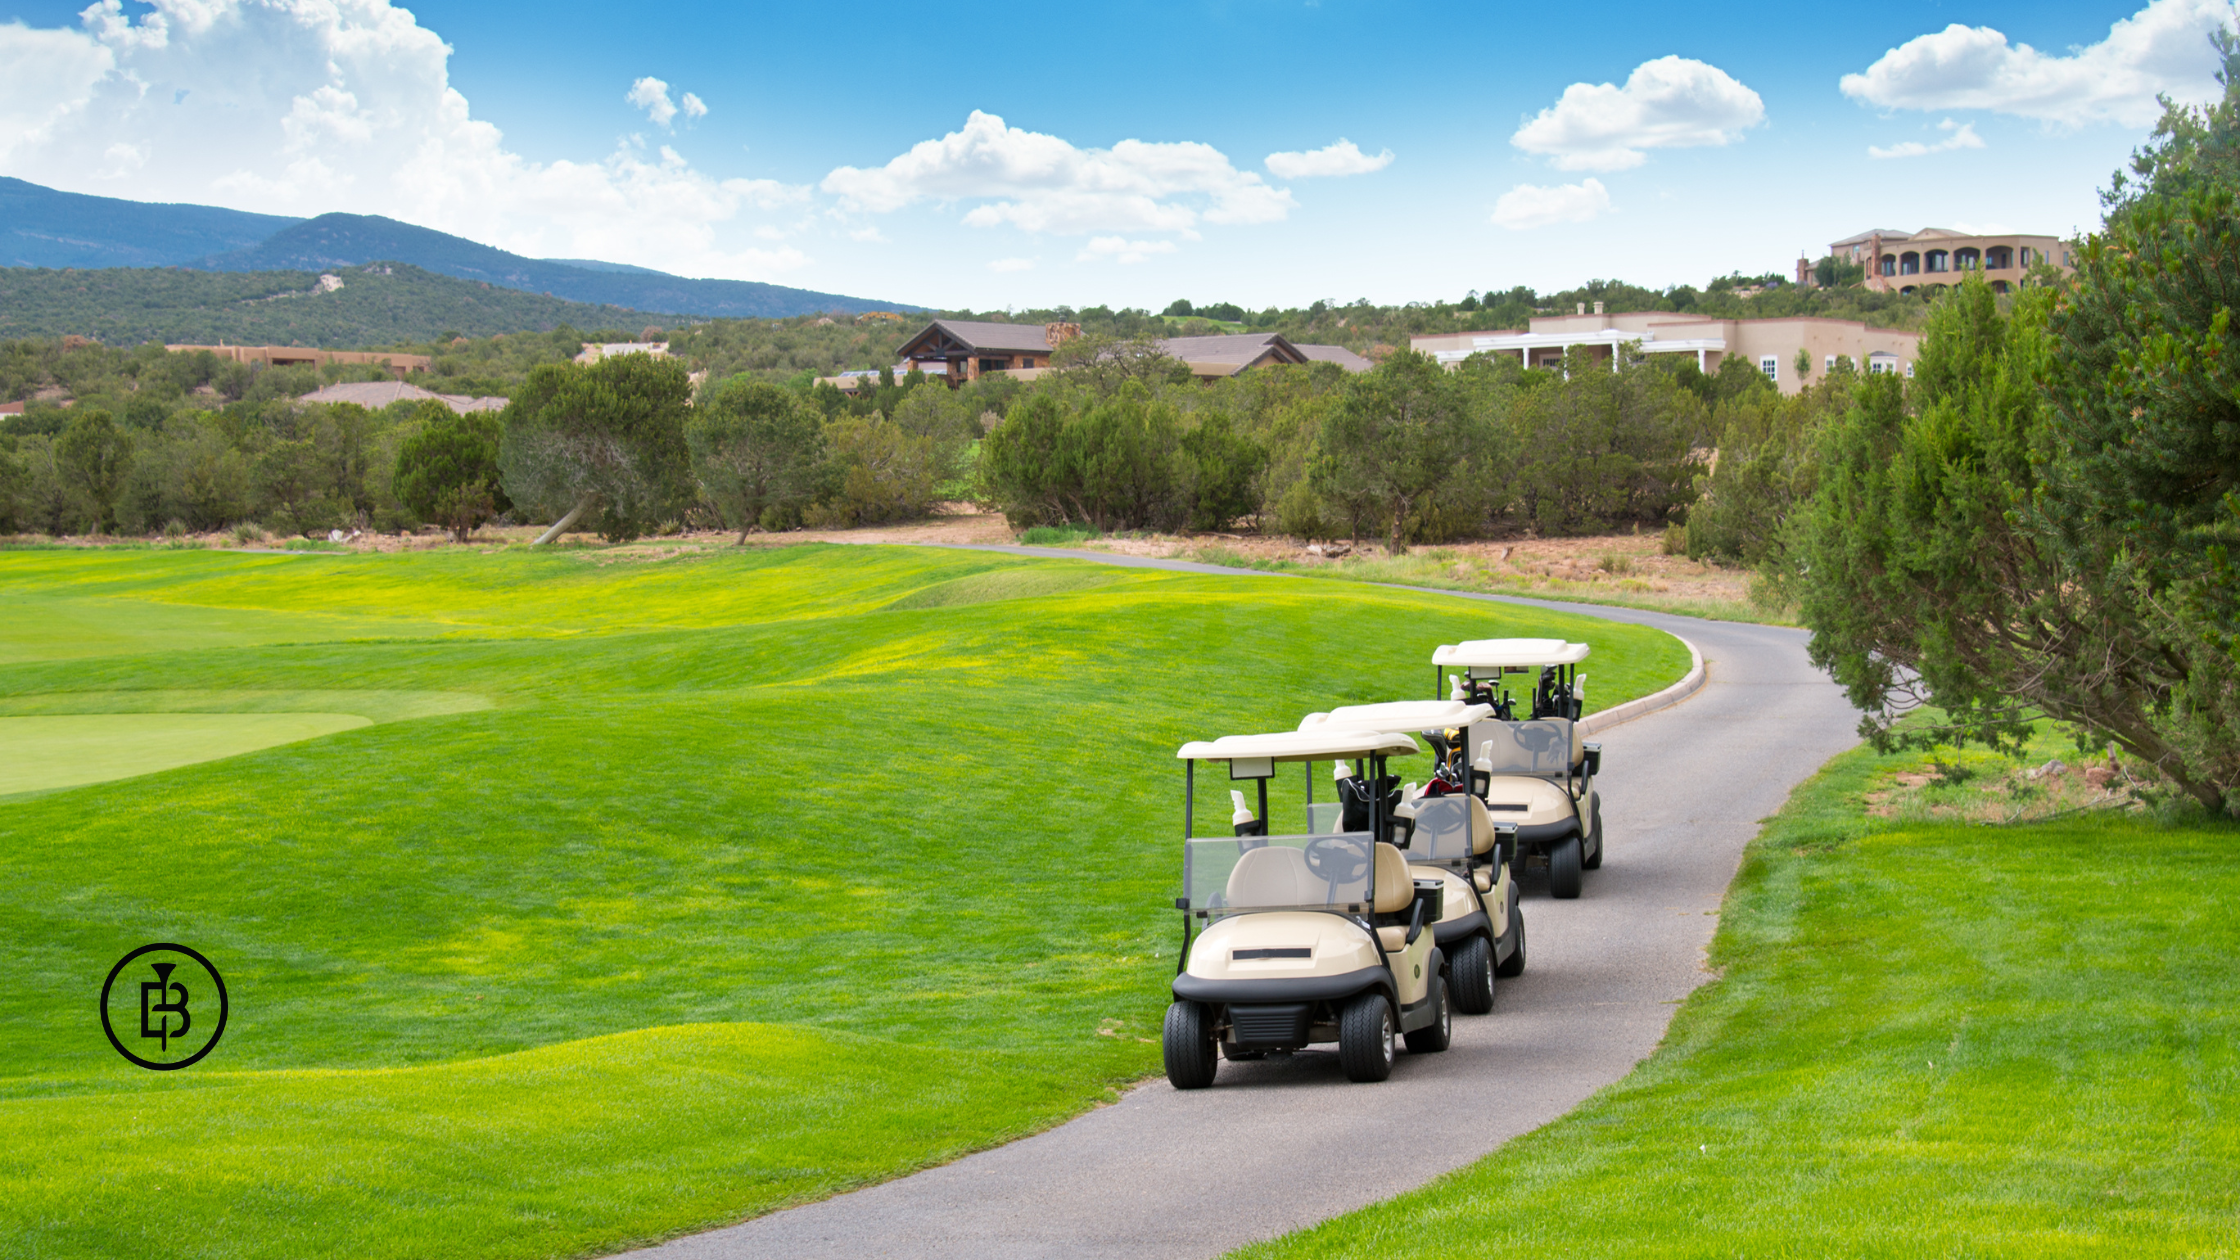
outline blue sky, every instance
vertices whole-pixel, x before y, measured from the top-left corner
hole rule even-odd
[[[1602,276],[1660,285],[1789,267],[1800,252],[1867,228],[1980,227],[2067,234],[2097,224],[2096,190],[2151,127],[2157,90],[2199,100],[2214,92],[2205,30],[2234,20],[2229,0],[2054,4],[1455,6],[1300,0],[1002,10],[985,19],[914,5],[669,4],[658,8],[368,0],[176,0],[61,4],[0,1],[0,172],[79,191],[289,213],[378,212],[537,256],[588,257],[940,306],[1163,305],[1176,296],[1257,306],[1327,300],[1421,301],[1521,283],[1551,289]]]

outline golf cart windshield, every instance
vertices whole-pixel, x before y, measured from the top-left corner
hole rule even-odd
[[[1372,905],[1373,839],[1368,833],[1191,839],[1186,842],[1185,875],[1189,908],[1216,914],[1285,909],[1325,909],[1364,914]]]
[[[1572,746],[1571,722],[1564,719],[1538,719],[1527,721],[1488,724],[1482,736],[1478,765],[1496,775],[1560,776],[1569,772]]]
[[[1471,856],[1471,835],[1467,796],[1454,795],[1417,800],[1415,804],[1414,826],[1404,854],[1411,863],[1437,863],[1468,862]]]

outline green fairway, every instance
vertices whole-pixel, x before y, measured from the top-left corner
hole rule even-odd
[[[930,549],[802,546],[635,559],[615,552],[446,552],[285,559],[188,551],[0,553],[0,723],[131,721],[87,757],[113,767],[140,733],[219,715],[250,725],[346,714],[352,727],[136,777],[0,800],[0,1251],[43,1256],[542,1256],[596,1253],[895,1175],[1061,1121],[1151,1071],[1177,934],[1179,744],[1188,738],[1292,726],[1310,709],[1426,693],[1432,647],[1464,638],[1548,633],[1594,643],[1592,703],[1607,707],[1672,682],[1689,664],[1676,640],[1643,628],[1346,584],[1168,573]],[[232,1005],[223,1044],[189,1071],[150,1074],[117,1056],[93,1014],[104,975],[128,950],[154,940],[189,944],[223,969]],[[1199,809],[1226,818],[1226,784],[1206,784]]]
[[[138,775],[329,734],[370,724],[365,717],[333,713],[242,714],[171,714],[167,713],[0,717],[0,795],[72,786]]]
[[[2222,823],[2166,828],[2132,818],[2069,819],[2006,827],[1866,817],[1865,793],[1887,794],[1890,771],[1921,759],[1849,752],[1800,789],[1752,849],[1725,908],[1712,959],[1724,977],[1685,1003],[1659,1051],[1633,1074],[1562,1119],[1421,1190],[1237,1254],[1248,1257],[1652,1256],[2228,1256],[2240,1251],[2240,828]]]

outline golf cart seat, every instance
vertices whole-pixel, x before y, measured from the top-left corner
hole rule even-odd
[[[1251,850],[1241,857],[1228,878],[1226,890],[1228,904],[1235,906],[1307,906],[1323,904],[1329,897],[1329,884],[1309,871],[1303,852],[1286,846],[1271,846]]]
[[[1413,878],[1404,855],[1393,845],[1380,842],[1375,845],[1374,897],[1373,910],[1378,914],[1394,914],[1408,909],[1415,898]],[[1401,925],[1380,926],[1376,930],[1387,953],[1396,953],[1404,948],[1407,928]]]

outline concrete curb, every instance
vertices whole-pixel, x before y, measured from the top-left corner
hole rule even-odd
[[[1660,691],[1587,716],[1578,725],[1583,735],[1590,735],[1680,703],[1702,689],[1708,681],[1707,669],[1700,650],[1686,638],[1674,635],[1689,650],[1692,660],[1692,668],[1680,681]]]

